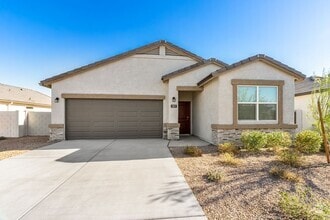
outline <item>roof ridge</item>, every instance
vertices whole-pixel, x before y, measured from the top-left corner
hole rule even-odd
[[[193,53],[165,40],[159,40],[154,42],[153,42],[136,48],[119,54],[108,57],[92,63],[78,67],[72,70],[67,71],[49,78],[42,80],[39,84],[46,87],[50,87],[51,83],[57,80],[60,80],[68,76],[81,73],[82,72],[91,68],[97,67],[105,64],[111,62],[133,55],[142,50],[143,50],[154,47],[164,45],[181,51],[187,55],[189,58],[189,56],[198,61],[196,62],[205,60],[205,59]]]
[[[31,89],[29,88],[17,86],[7,84],[1,83],[0,84],[0,85],[10,87],[16,88],[22,90],[20,91],[26,90],[38,93],[45,96],[49,97],[51,97],[43,93],[36,90]]]

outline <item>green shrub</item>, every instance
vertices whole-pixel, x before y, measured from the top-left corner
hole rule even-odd
[[[279,155],[279,160],[283,163],[289,165],[293,167],[298,167],[302,165],[303,163],[303,158],[300,152],[299,152],[295,149],[290,148],[279,152],[278,157]]]
[[[244,148],[245,148],[250,151],[258,151],[262,148],[266,146],[267,142],[267,137],[265,133],[264,132],[256,131],[246,131],[241,133],[241,140],[243,144]]]
[[[223,165],[238,166],[242,163],[240,159],[236,158],[235,157],[232,153],[223,153],[225,154],[221,155],[220,163],[225,164]]]
[[[210,181],[215,182],[219,182],[223,180],[224,180],[225,176],[224,173],[218,171],[212,170],[214,171],[209,171],[206,175],[207,179]]]
[[[287,169],[282,168],[275,166],[276,167],[272,167],[269,172],[272,176],[283,179],[288,181],[297,183],[299,182],[303,182],[303,179],[297,174]]]
[[[308,219],[312,220],[317,219],[330,219],[330,201],[321,198],[313,194],[309,188],[303,188],[299,187],[296,192],[280,192],[279,206],[285,215],[291,219]]]
[[[279,150],[277,149],[289,147],[292,145],[292,141],[291,136],[288,132],[284,132],[278,131],[279,132],[275,132],[267,133],[267,147],[270,147],[274,149],[275,150]]]
[[[296,135],[295,142],[296,149],[303,153],[309,153],[307,154],[319,152],[321,147],[322,138],[318,132],[309,130],[305,130],[305,131],[300,132]]]
[[[195,157],[199,157],[202,156],[202,150],[199,148],[195,146],[189,146],[185,148],[184,151],[185,154]]]
[[[221,153],[225,153],[238,154],[239,152],[239,148],[237,146],[236,147],[234,143],[226,142],[227,143],[219,144],[218,147],[218,152]]]

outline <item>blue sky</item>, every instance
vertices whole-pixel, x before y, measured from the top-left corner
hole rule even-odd
[[[71,1],[67,0],[47,1],[30,1],[0,0],[0,83],[8,84],[31,88],[49,94],[51,90],[38,86],[39,81],[49,77],[134,48],[157,40],[164,39],[199,55],[205,58],[214,57],[230,64],[258,53],[263,53],[281,61],[307,75],[321,74],[324,68],[330,71],[330,0],[233,0],[229,1],[215,0],[169,0],[159,1],[155,0],[109,1]]]

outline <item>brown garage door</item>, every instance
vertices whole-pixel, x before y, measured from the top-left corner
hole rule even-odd
[[[162,111],[163,113],[162,101],[158,100],[110,100],[88,99],[66,99],[66,139],[85,139],[130,138],[162,138]]]

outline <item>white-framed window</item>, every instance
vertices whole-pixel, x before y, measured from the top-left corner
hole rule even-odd
[[[237,93],[238,117],[238,121],[244,122],[253,121],[277,121],[278,115],[278,86],[267,86],[239,85],[237,88],[238,92]]]

